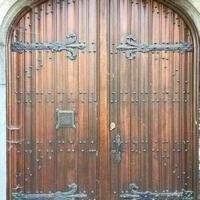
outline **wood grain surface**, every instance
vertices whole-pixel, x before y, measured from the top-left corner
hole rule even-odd
[[[154,0],[50,0],[42,2],[22,13],[13,23],[9,45],[17,41],[33,43],[42,43],[63,42],[69,34],[74,33],[78,36],[78,41],[86,43],[86,49],[78,51],[78,57],[74,60],[70,60],[65,51],[57,52],[42,50],[19,53],[8,50],[9,64],[7,72],[7,121],[8,131],[7,135],[8,171],[8,199],[12,199],[12,192],[35,193],[49,193],[59,191],[66,191],[68,185],[74,183],[78,184],[80,191],[86,191],[89,200],[118,200],[121,192],[127,190],[130,183],[135,183],[144,191],[168,191],[195,190],[194,157],[195,146],[194,121],[194,82],[193,78],[194,52],[188,52],[183,53],[168,51],[137,53],[135,59],[129,60],[116,49],[119,44],[124,42],[128,34],[135,35],[137,43],[147,44],[174,43],[184,42],[193,43],[191,31],[184,20],[173,10]],[[75,111],[75,128],[62,128],[56,129],[56,109],[65,110]],[[123,141],[121,162],[117,163],[113,157],[113,140],[118,133]]]

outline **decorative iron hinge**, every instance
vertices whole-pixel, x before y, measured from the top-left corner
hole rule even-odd
[[[122,159],[122,146],[123,142],[121,138],[121,135],[117,134],[116,134],[113,140],[113,149],[112,147],[113,159],[118,163],[120,163]]]
[[[117,50],[121,52],[125,55],[127,59],[134,59],[136,56],[137,52],[143,52],[143,53],[155,51],[177,51],[181,53],[186,52],[191,52],[193,49],[193,44],[184,42],[172,44],[168,43],[154,44],[141,44],[137,43],[136,37],[132,35],[128,35],[125,42],[120,44],[117,46]]]
[[[44,194],[32,194],[14,193],[12,195],[14,200],[71,200],[80,199],[84,199],[88,196],[87,195],[86,193],[78,192],[78,186],[74,183],[68,186],[68,191],[64,192],[60,192],[60,191],[54,193]]]
[[[86,44],[78,41],[76,34],[69,34],[71,35],[67,36],[65,41],[63,42],[42,43],[38,42],[34,43],[31,43],[15,42],[12,44],[11,45],[11,51],[15,52],[22,53],[26,51],[41,50],[50,50],[53,52],[57,52],[66,51],[69,58],[69,59],[74,60],[77,58],[78,50],[83,50],[86,46]]]
[[[129,191],[123,192],[120,195],[120,199],[124,199],[139,200],[194,200],[193,193],[194,192],[190,191],[183,190],[180,192],[172,192],[174,193],[166,192],[161,192],[161,193],[146,191],[144,192],[139,190],[139,188],[136,184],[132,183],[129,186]]]

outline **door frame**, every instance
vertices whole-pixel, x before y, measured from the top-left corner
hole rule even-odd
[[[0,185],[0,196],[2,200],[6,200],[6,196],[7,186],[6,182],[7,172],[7,164],[6,160],[7,155],[6,144],[7,134],[6,119],[7,114],[6,110],[7,102],[7,80],[8,56],[9,40],[13,22],[24,12],[36,5],[46,1],[47,0],[19,0],[21,1],[13,0],[9,0],[4,7],[0,8],[1,13],[0,26],[1,33],[0,34],[0,89],[0,144],[0,174],[1,178]],[[200,115],[199,104],[199,84],[200,48],[200,24],[198,20],[200,17],[200,12],[191,4],[192,0],[179,0],[175,3],[171,0],[156,0],[162,3],[174,10],[186,21],[191,30],[194,43],[194,62],[193,81],[194,87],[193,91],[194,97],[194,105],[193,109],[194,113],[194,124],[193,131],[198,139],[194,141],[195,149],[193,157],[195,158],[194,166],[195,170],[194,171],[196,179],[194,182],[194,186],[197,195],[198,191],[198,176],[199,166],[198,164],[199,158],[198,154],[200,153],[198,141],[199,139],[199,132],[198,127],[200,126],[199,119]],[[100,71],[100,84],[103,92],[100,97],[101,102],[100,105],[100,131],[104,134],[100,134],[100,147],[104,145],[104,151],[100,152],[99,161],[102,167],[109,167],[109,156],[104,157],[110,153],[108,140],[109,142],[109,115],[108,117],[109,107],[108,98],[104,98],[109,96],[109,86],[107,81],[109,74],[109,58],[107,54],[109,50],[108,41],[109,36],[107,33],[105,28],[100,28],[99,33],[101,44],[105,50],[100,56],[100,65],[103,66]],[[99,20],[100,27],[109,27],[109,22],[108,15],[109,9],[109,0],[100,0],[100,22]],[[99,197],[102,199],[109,199],[109,193],[107,192],[109,188],[109,175],[107,170],[103,170],[100,174],[100,179],[101,185],[100,190],[103,195]],[[105,119],[107,123],[102,123]]]

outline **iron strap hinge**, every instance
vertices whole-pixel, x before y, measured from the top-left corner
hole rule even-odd
[[[140,52],[144,53],[148,52],[159,51],[174,51],[182,53],[185,52],[191,52],[193,49],[193,45],[190,43],[188,43],[184,42],[171,44],[171,43],[150,44],[143,44],[137,43],[136,37],[132,35],[128,35],[126,38],[125,42],[120,44],[117,46],[117,50],[125,54],[126,58],[131,60],[135,58],[137,53]]]
[[[67,36],[65,41],[63,42],[42,43],[41,42],[33,43],[28,43],[20,42],[18,41],[11,44],[11,51],[15,52],[22,53],[26,51],[41,50],[49,50],[53,52],[57,52],[66,51],[69,58],[69,59],[74,60],[76,59],[78,54],[78,50],[83,50],[86,46],[86,44],[78,41],[76,34],[71,34]]]
[[[11,51],[15,52],[22,53],[26,51],[41,50],[50,50],[53,52],[57,52],[66,51],[68,55],[69,59],[74,60],[77,58],[78,50],[82,50],[86,48],[86,44],[78,41],[76,34],[69,34],[71,35],[67,36],[65,41],[63,42],[41,43],[42,42],[32,43],[28,43],[20,42],[18,41],[11,44]],[[193,49],[193,45],[190,43],[184,42],[171,44],[171,43],[149,44],[141,44],[136,42],[136,38],[132,35],[128,35],[125,42],[118,45],[116,49],[121,52],[125,54],[126,58],[130,59],[134,59],[136,57],[136,53],[139,52],[144,52],[142,53],[157,51],[177,51],[181,53],[186,52],[191,52]]]
[[[194,200],[194,196],[192,191],[187,191],[183,189],[181,192],[167,192],[169,191],[163,192],[157,192],[143,191],[139,190],[139,188],[135,183],[131,183],[129,186],[129,190],[125,192],[121,192],[120,196],[120,199],[127,199],[142,200],[146,199],[151,200],[159,200],[163,199],[168,200]]]
[[[78,192],[78,188],[77,184],[74,183],[68,186],[68,190],[65,192],[58,191],[58,192],[46,194],[47,193],[39,194],[32,194],[16,193],[12,193],[13,199],[16,200],[31,200],[35,199],[40,200],[62,200],[60,199],[67,200],[83,199],[87,198],[87,194],[84,192]]]

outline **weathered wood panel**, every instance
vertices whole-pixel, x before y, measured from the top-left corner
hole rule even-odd
[[[111,0],[110,7],[110,116],[110,123],[114,123],[116,128],[110,131],[110,135],[114,138],[116,134],[120,134],[123,141],[123,150],[121,163],[117,163],[112,159],[111,164],[112,200],[123,191],[127,189],[130,183],[134,183],[140,187],[143,191],[181,191],[182,189],[193,190],[193,162],[191,157],[193,150],[193,96],[192,92],[193,84],[192,76],[193,68],[192,62],[193,52],[188,52],[182,53],[174,51],[159,51],[143,53],[136,53],[135,59],[130,60],[124,55],[116,51],[116,46],[125,41],[127,35],[134,35],[138,44],[174,44],[183,42],[192,43],[191,32],[183,20],[172,10],[161,4],[151,0],[144,1],[132,0],[133,1],[125,0]]]
[[[98,2],[93,0],[73,1],[52,1],[50,0],[31,9],[20,17],[18,21],[13,27],[12,43],[18,41],[32,43],[47,43],[64,42],[67,36],[72,33],[77,35],[77,40],[86,44],[86,48],[78,52],[79,54],[75,60],[70,60],[67,56],[67,52],[52,52],[48,50],[26,51],[21,54],[14,52],[10,52],[10,64],[8,76],[8,91],[9,95],[8,108],[9,112],[8,119],[9,126],[17,126],[20,130],[13,130],[8,132],[8,155],[9,159],[8,163],[9,173],[9,195],[11,199],[12,192],[35,193],[49,193],[59,191],[65,191],[69,184],[75,183],[80,187],[81,191],[85,191],[90,199],[95,199],[97,190],[96,183],[98,171],[97,164],[99,124],[98,119],[99,106],[98,71],[97,51],[98,47],[98,14]],[[70,110],[75,112],[75,128],[62,128],[56,129],[56,109],[63,110]]]
[[[130,195],[139,195],[138,199],[143,199],[144,191],[149,191],[146,198],[153,199],[158,192],[162,198],[180,199],[186,196],[190,199],[191,193],[185,191],[194,191],[194,152],[195,148],[194,121],[194,94],[193,44],[191,32],[183,19],[173,10],[155,0],[50,0],[41,2],[20,15],[13,25],[9,46],[8,91],[7,111],[8,115],[8,199],[37,198],[43,198],[50,199],[59,197],[59,191],[70,190],[63,194],[66,198],[114,200],[126,198]],[[75,124],[70,127],[61,128],[63,121],[60,111],[70,111],[75,113]]]

